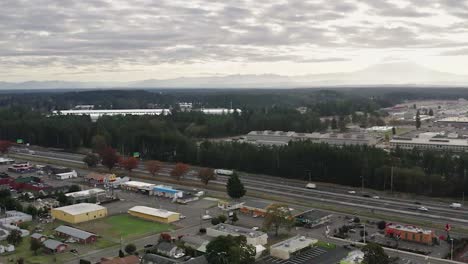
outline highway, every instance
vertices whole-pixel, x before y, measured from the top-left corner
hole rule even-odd
[[[449,223],[456,225],[468,227],[468,212],[465,208],[459,209],[451,209],[445,204],[428,200],[420,201],[421,205],[416,205],[414,200],[410,200],[398,199],[380,196],[380,199],[363,197],[359,194],[348,194],[347,191],[353,189],[350,187],[345,187],[333,189],[328,186],[324,189],[319,185],[317,190],[312,190],[304,188],[306,182],[270,176],[247,174],[241,173],[242,180],[247,190],[252,190],[268,194],[289,197],[304,201],[311,201],[337,205],[349,208],[362,209],[368,210],[374,212],[384,212],[399,215],[420,220],[425,220],[442,224]],[[78,154],[39,150],[35,150],[35,154],[20,153],[23,155],[41,157],[80,164],[83,164],[82,160],[84,155]],[[165,163],[157,175],[170,177],[168,176],[174,165]],[[183,178],[197,180],[196,175],[196,168],[195,167]],[[224,176],[219,176],[213,183],[225,185],[228,177]],[[143,163],[135,171],[146,173]],[[421,206],[427,207],[428,211],[423,212],[416,209]]]

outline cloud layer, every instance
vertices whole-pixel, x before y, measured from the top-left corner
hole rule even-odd
[[[352,71],[353,65],[359,65],[359,58],[420,56],[455,57],[468,55],[468,0],[413,0],[409,1],[389,0],[295,0],[285,1],[227,0],[218,1],[208,0],[87,0],[83,1],[69,0],[2,0],[2,14],[0,18],[0,77],[6,80],[27,80],[29,75],[38,78],[51,79],[58,74],[69,76],[91,74],[95,77],[104,72],[113,73],[151,72],[157,76],[178,76],[207,74],[206,70],[215,69],[220,65],[232,65],[231,70],[236,71],[243,65],[257,73],[261,64],[266,71],[291,75],[295,75],[277,67],[282,64],[309,65],[326,64],[328,68],[336,62]],[[199,69],[199,65],[212,65],[203,69]],[[163,71],[181,71],[168,73]]]

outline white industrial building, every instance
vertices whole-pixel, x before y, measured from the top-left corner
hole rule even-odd
[[[120,184],[120,188],[122,189],[134,191],[139,191],[148,192],[152,191],[155,186],[155,184],[148,183],[144,182],[136,181],[128,181]]]
[[[287,145],[290,141],[309,140],[315,143],[324,143],[332,145],[374,145],[377,143],[377,139],[365,133],[300,133],[292,131],[287,132],[281,131],[273,131],[267,130],[265,131],[252,131],[247,134],[246,137],[247,142],[264,145]]]
[[[317,239],[307,238],[308,237],[298,235],[298,236],[293,237],[275,244],[270,247],[270,255],[277,258],[285,260],[289,259],[291,255],[295,255],[293,254],[312,246],[319,241]]]
[[[219,108],[203,108],[195,111],[200,111],[205,114],[218,115],[228,114],[232,114],[235,112],[236,112],[241,115],[242,111],[241,109],[237,109]]]
[[[456,152],[464,152],[468,151],[468,139],[448,138],[426,137],[422,137],[414,138],[398,137],[394,137],[390,142],[390,146],[394,149],[398,148],[408,150],[416,149],[423,150],[445,151]]]
[[[106,110],[56,110],[51,113],[54,115],[86,115],[90,116],[92,120],[96,120],[101,117],[104,116],[127,115],[167,115],[171,114],[171,109],[108,109]]]
[[[4,218],[0,218],[0,224],[4,225],[17,224],[15,223],[27,222],[32,221],[32,216],[28,214],[19,211],[15,211],[13,210],[11,211],[6,211],[6,215]]]
[[[84,190],[76,192],[68,193],[64,195],[66,196],[75,200],[75,201],[80,200],[88,199],[93,197],[97,199],[97,201],[99,197],[102,196],[106,195],[106,191],[102,189],[98,188],[94,188],[92,189]]]

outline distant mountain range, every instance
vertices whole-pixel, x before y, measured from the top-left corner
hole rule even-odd
[[[0,90],[37,89],[65,89],[74,88],[78,89],[97,88],[210,88],[295,88],[337,86],[390,86],[394,85],[403,86],[468,86],[468,76],[451,74],[432,70],[413,63],[388,63],[375,65],[358,71],[346,73],[313,74],[298,76],[284,76],[271,74],[257,75],[232,75],[216,77],[201,77],[166,79],[154,79],[132,82],[77,82],[55,81],[31,81],[18,83],[4,82],[0,82]]]

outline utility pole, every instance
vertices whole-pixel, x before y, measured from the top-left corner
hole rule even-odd
[[[364,231],[363,236],[363,243],[366,244],[366,226],[364,222],[363,227],[364,225],[363,233]]]
[[[391,180],[390,178],[391,182],[390,184],[391,186],[391,193],[393,193],[393,177],[394,169],[392,164],[391,171]]]

